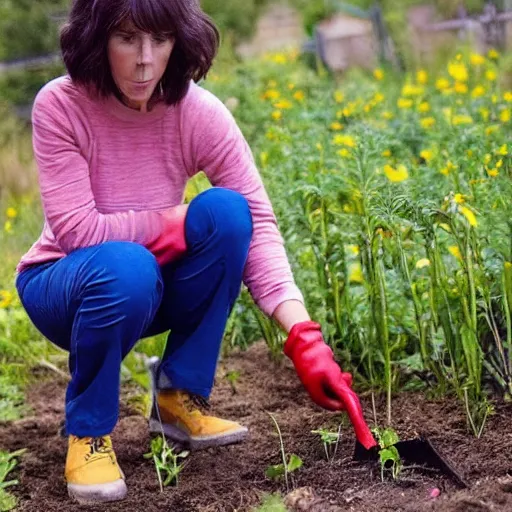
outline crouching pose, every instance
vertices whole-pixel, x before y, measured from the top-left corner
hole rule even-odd
[[[248,146],[233,117],[220,100],[196,83],[206,75],[218,48],[219,34],[211,20],[201,11],[197,0],[75,0],[61,35],[61,51],[68,74],[48,82],[38,93],[33,108],[33,142],[45,221],[41,236],[19,262],[16,283],[22,303],[34,325],[53,343],[69,352],[70,381],[66,393],[65,430],[69,440],[65,474],[70,496],[82,503],[122,500],[128,490],[109,437],[118,419],[121,363],[140,338],[170,331],[164,353],[152,365],[155,400],[149,427],[159,431],[161,418],[166,435],[195,449],[244,441],[248,428],[232,421],[207,415],[205,407],[212,388],[219,351],[227,319],[244,281],[260,310],[277,321],[288,334],[285,349],[307,391],[317,404],[331,410],[343,409],[344,399],[340,381],[351,382],[350,374],[342,373],[322,336],[320,326],[310,319],[294,281],[273,211]],[[214,187],[196,197],[189,205],[182,204],[185,184],[202,169]]]

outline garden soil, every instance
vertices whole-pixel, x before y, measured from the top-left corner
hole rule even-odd
[[[393,399],[393,423],[402,439],[412,438],[422,432],[428,435],[469,483],[469,489],[460,490],[444,476],[415,468],[405,470],[397,482],[381,481],[379,467],[352,461],[354,438],[347,421],[343,422],[341,441],[334,462],[326,462],[323,444],[311,431],[325,426],[337,431],[340,415],[320,410],[311,403],[286,359],[279,367],[269,361],[266,345],[259,343],[244,352],[234,353],[220,362],[211,402],[213,414],[240,421],[249,428],[250,438],[242,444],[196,452],[188,457],[177,487],[167,487],[161,494],[153,462],[142,458],[150,443],[146,419],[133,405],[134,388],[124,385],[120,419],[113,435],[114,448],[127,479],[128,495],[124,502],[93,507],[80,506],[69,501],[63,476],[67,441],[59,435],[66,382],[54,374],[41,374],[27,396],[34,415],[0,427],[0,449],[12,451],[22,448],[28,449],[14,475],[21,481],[14,491],[20,500],[17,510],[25,512],[126,511],[161,512],[165,511],[192,512],[250,511],[260,503],[265,494],[279,492],[285,497],[289,511],[334,511],[512,511],[512,473],[512,406],[498,403],[481,438],[477,439],[468,433],[464,412],[459,403],[450,399],[428,400],[423,393],[402,393]],[[265,477],[265,468],[280,462],[279,441],[268,411],[274,415],[281,428],[285,450],[302,458],[304,466],[293,474],[288,493],[284,481],[272,481]],[[230,371],[240,372],[234,392],[225,375]],[[368,419],[373,415],[370,397],[361,397]],[[380,422],[384,420],[384,404],[379,401],[377,407]],[[431,499],[432,488],[440,491],[439,497]]]

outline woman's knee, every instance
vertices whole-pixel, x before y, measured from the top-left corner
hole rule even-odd
[[[226,188],[214,187],[198,195],[191,203],[188,210],[186,227],[187,237],[195,241],[199,239],[203,241],[213,235],[226,241],[249,243],[252,236],[253,225],[252,218],[248,203],[245,197],[239,193]]]
[[[152,303],[161,299],[163,288],[161,273],[155,258],[145,247],[135,243],[114,241],[101,244],[94,248],[94,253],[89,262],[90,278],[87,282],[86,290],[102,288],[116,298],[132,302],[136,305],[147,303]]]

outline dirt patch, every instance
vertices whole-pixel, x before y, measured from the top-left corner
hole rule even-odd
[[[166,510],[213,512],[248,511],[259,504],[264,493],[280,492],[286,494],[284,482],[269,481],[264,474],[266,467],[280,462],[278,440],[267,411],[273,413],[281,428],[286,451],[300,456],[305,464],[294,477],[295,490],[286,500],[291,510],[320,511],[348,510],[355,511],[512,511],[512,458],[511,405],[497,404],[481,439],[477,440],[467,432],[464,414],[459,404],[452,399],[428,400],[420,393],[404,393],[393,400],[394,425],[403,439],[426,433],[469,482],[470,489],[459,491],[450,481],[438,474],[406,470],[398,483],[381,482],[378,467],[352,462],[354,435],[346,422],[342,428],[343,436],[335,462],[326,462],[322,443],[309,431],[323,427],[337,428],[338,415],[317,409],[305,394],[288,361],[278,368],[269,361],[266,346],[258,343],[245,352],[232,355],[220,363],[215,389],[211,400],[213,413],[231,419],[235,419],[248,426],[251,438],[243,444],[197,452],[190,456],[177,487],[170,487],[160,493],[153,464],[141,457],[148,449],[150,440],[145,418],[125,404],[132,390],[125,388],[120,420],[113,434],[114,447],[126,476],[129,490],[126,501],[99,507],[82,507],[69,501],[63,476],[67,441],[59,436],[66,383],[53,378],[34,385],[27,397],[35,415],[0,427],[0,448],[10,450],[28,448],[16,474],[22,483],[14,491],[20,499],[19,511],[41,512],[90,510],[159,512]],[[225,375],[228,371],[240,371],[235,395]],[[432,500],[428,496],[432,487],[441,490],[439,498]],[[367,415],[371,417],[370,401],[364,398],[363,402]],[[384,412],[383,403],[377,403],[377,410]]]

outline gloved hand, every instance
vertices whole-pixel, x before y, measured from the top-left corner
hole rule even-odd
[[[375,446],[376,442],[364,419],[363,412],[357,394],[351,389],[352,381],[352,374],[343,372],[334,359],[332,350],[323,339],[320,325],[312,321],[305,321],[296,324],[292,327],[284,347],[284,352],[292,361],[302,383],[315,403],[329,410],[341,410],[346,409],[355,431],[357,439],[367,449]]]
[[[333,352],[323,339],[320,325],[312,321],[305,321],[295,324],[292,328],[284,346],[284,352],[293,362],[299,378],[314,402],[324,408],[331,410],[341,410],[345,408],[343,397],[343,392],[340,388],[340,380],[344,381],[344,389],[352,386],[352,377],[350,373],[342,372],[338,364],[334,361]]]
[[[183,204],[172,208],[162,213],[163,227],[162,231],[159,237],[147,245],[148,250],[155,256],[160,266],[162,266],[176,260],[184,254],[187,248],[185,234],[185,221],[188,205]]]

